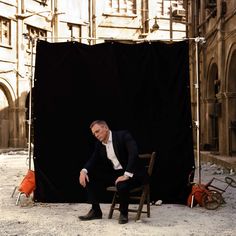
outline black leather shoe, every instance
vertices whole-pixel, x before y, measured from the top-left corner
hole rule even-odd
[[[118,223],[121,224],[129,223],[128,222],[128,215],[125,215],[121,213],[120,214]]]
[[[92,209],[87,213],[87,214],[83,216],[79,216],[79,219],[83,221],[85,221],[97,219],[102,219],[102,212],[100,211],[96,211]]]

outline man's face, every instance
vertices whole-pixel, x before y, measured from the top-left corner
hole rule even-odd
[[[99,141],[104,142],[106,143],[108,139],[109,135],[109,130],[107,126],[98,124],[95,124],[91,129],[92,133]]]

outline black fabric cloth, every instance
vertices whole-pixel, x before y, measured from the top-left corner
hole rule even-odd
[[[156,151],[157,156],[151,181],[151,197],[154,201],[160,199],[167,203],[184,202],[188,193],[187,189],[188,176],[194,167],[194,161],[192,135],[192,122],[190,101],[188,41],[169,43],[159,42],[132,44],[126,44],[115,42],[108,42],[91,46],[75,42],[51,43],[39,40],[37,44],[33,94],[34,160],[36,183],[36,189],[34,195],[35,201],[48,202],[86,202],[85,190],[79,185],[79,172],[91,155],[94,147],[94,141],[89,129],[89,124],[96,119],[106,120],[112,130],[128,129],[137,142],[140,153]]]

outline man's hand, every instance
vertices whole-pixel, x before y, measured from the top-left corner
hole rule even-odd
[[[123,176],[119,176],[116,180],[115,183],[116,184],[121,181],[125,181],[129,179],[129,177],[125,175],[121,175]]]
[[[88,173],[84,173],[86,172],[82,170],[80,173],[80,177],[79,178],[80,184],[84,187],[86,187],[86,183],[89,182],[89,178],[87,174]]]

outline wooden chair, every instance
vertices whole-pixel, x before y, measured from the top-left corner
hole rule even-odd
[[[141,186],[130,190],[130,200],[134,200],[138,201],[138,208],[136,209],[131,208],[131,206],[129,206],[128,212],[135,212],[137,213],[135,219],[136,222],[140,219],[141,213],[147,213],[147,217],[150,217],[150,184],[148,183],[146,184]],[[139,156],[145,164],[145,166],[150,177],[152,174],[153,168],[156,156],[156,152],[152,152],[151,154],[140,154]],[[120,208],[115,205],[118,204],[118,195],[117,190],[115,186],[111,186],[107,188],[107,191],[115,192],[114,193],[113,197],[108,216],[108,219],[111,219],[113,214],[114,210],[120,210],[118,209]],[[146,203],[147,210],[142,210],[145,203]]]

